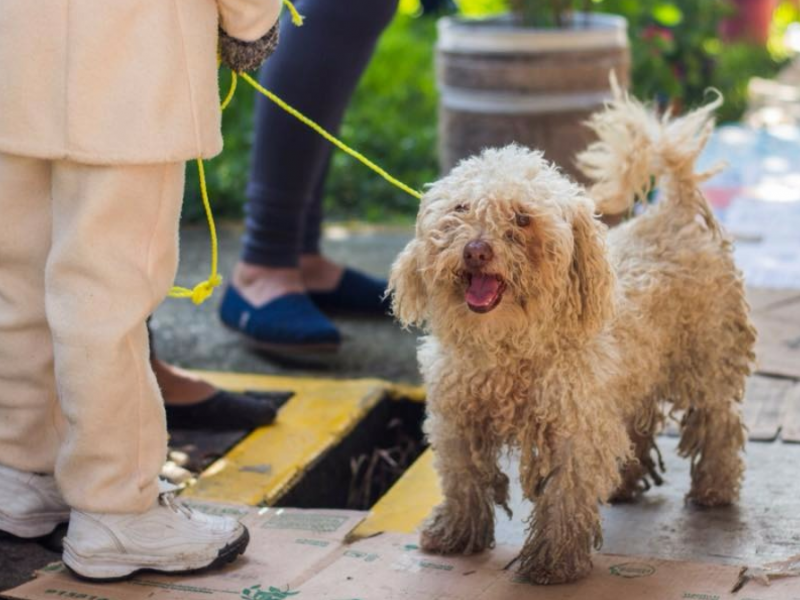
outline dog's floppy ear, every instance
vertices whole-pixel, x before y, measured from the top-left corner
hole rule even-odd
[[[583,329],[587,332],[595,332],[613,315],[615,307],[614,298],[615,277],[607,257],[604,236],[605,226],[593,216],[593,205],[589,202],[581,202],[575,208],[572,220],[572,229],[574,244],[570,276],[568,303]]]
[[[394,262],[391,269],[388,290],[392,297],[392,313],[404,327],[415,325],[421,326],[425,320],[427,309],[427,288],[421,275],[418,255],[422,250],[422,244],[416,239],[412,239]]]

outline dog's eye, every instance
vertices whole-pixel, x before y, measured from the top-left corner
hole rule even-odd
[[[467,204],[459,204],[454,207],[455,212],[463,213],[468,211],[468,207],[469,208]]]
[[[515,222],[517,226],[522,227],[526,227],[530,224],[531,218],[530,216],[524,214],[516,213],[515,216]]]

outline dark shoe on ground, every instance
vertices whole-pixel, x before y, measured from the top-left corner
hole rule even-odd
[[[278,408],[292,394],[279,392],[271,393],[247,393],[241,394],[225,391],[219,391],[207,399],[194,404],[165,405],[168,427],[172,429],[193,430],[238,431],[249,430],[272,423],[276,417]]]
[[[257,347],[264,350],[281,353],[330,352],[338,350],[341,343],[341,336],[334,324],[317,308],[307,295],[299,293],[288,294],[275,299],[260,307],[252,306],[234,287],[229,286],[225,293],[220,310],[220,318],[228,327],[243,334]]]
[[[320,310],[332,313],[340,313],[367,316],[383,316],[389,313],[390,303],[388,298],[384,298],[387,287],[387,282],[356,271],[352,269],[346,268],[339,283],[336,288],[328,292],[310,292],[309,297]]]

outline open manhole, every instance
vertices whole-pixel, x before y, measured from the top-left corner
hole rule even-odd
[[[305,508],[332,508],[362,510],[370,509],[392,486],[414,462],[426,448],[422,430],[425,408],[423,403],[400,398],[390,397],[387,393],[352,431],[314,465],[307,470],[302,479],[278,500],[277,506]]]
[[[274,505],[290,507],[366,510],[381,498],[426,449],[422,427],[425,410],[424,403],[406,398],[398,397],[387,392],[369,411],[350,432],[303,472],[301,477],[283,492]],[[170,460],[161,475],[179,485],[197,476],[246,437],[251,431],[212,432],[207,431],[170,430]],[[280,407],[292,397],[292,392],[258,392]]]

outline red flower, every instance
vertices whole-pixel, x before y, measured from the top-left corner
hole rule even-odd
[[[642,37],[644,40],[651,41],[655,40],[668,43],[671,43],[674,39],[673,33],[670,29],[656,25],[649,25],[642,30]]]

